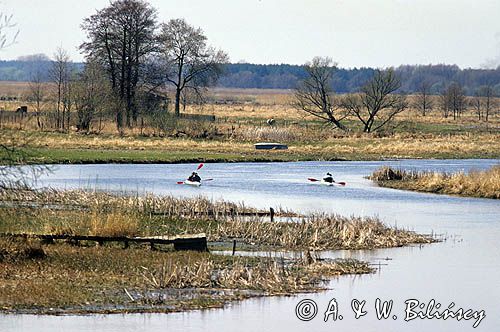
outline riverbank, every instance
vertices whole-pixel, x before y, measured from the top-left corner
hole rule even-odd
[[[370,273],[374,270],[367,263],[354,260],[336,260],[320,259],[313,251],[328,249],[362,249],[396,247],[418,243],[430,243],[436,241],[433,237],[386,226],[376,218],[348,218],[332,215],[303,216],[290,211],[277,211],[276,218],[283,218],[289,222],[269,222],[262,212],[242,205],[220,201],[216,202],[201,198],[185,199],[151,196],[139,197],[80,191],[60,191],[2,190],[0,196],[3,204],[0,210],[0,233],[7,233],[150,236],[192,233],[203,231],[218,250],[222,243],[238,240],[237,256],[227,256],[203,252],[176,252],[169,246],[157,245],[153,252],[148,246],[131,244],[126,250],[119,244],[96,245],[90,241],[75,242],[59,240],[54,244],[47,244],[35,239],[22,239],[3,236],[0,241],[0,312],[57,314],[80,313],[168,312],[224,306],[227,302],[258,296],[285,295],[323,290],[323,279],[344,274]],[[302,257],[294,259],[238,256],[241,250],[303,250]]]
[[[160,249],[155,251],[142,247],[124,249],[116,247],[84,245],[77,246],[66,243],[47,245],[32,241],[24,242],[10,238],[0,238],[0,245],[0,313],[61,314],[170,312],[220,307],[229,302],[259,296],[285,295],[303,292],[315,292],[325,288],[322,284],[323,278],[352,273],[369,273],[373,270],[365,263],[353,260],[322,261],[282,260],[259,257],[220,256],[208,253],[186,252],[175,252]]]
[[[500,166],[497,165],[486,171],[472,171],[468,173],[461,172],[453,173],[425,172],[418,172],[399,169],[393,169],[389,167],[383,167],[375,171],[369,178],[376,182],[380,186],[398,189],[433,193],[485,198],[500,199]]]
[[[35,132],[7,129],[2,136],[10,141],[21,145],[27,153],[23,161],[31,164],[155,163],[220,162],[251,162],[332,160],[372,160],[395,159],[477,159],[500,158],[500,138],[498,134],[483,133],[446,135],[432,134],[398,134],[381,137],[370,135],[356,135],[313,139],[300,139],[284,142],[289,146],[288,150],[269,151],[255,150],[253,144],[262,140],[250,140],[239,138],[221,138],[210,140],[164,137],[145,137],[138,135],[121,136],[112,134],[88,135],[73,133],[68,134],[53,132]],[[5,160],[7,152],[2,150],[0,154],[0,161]]]

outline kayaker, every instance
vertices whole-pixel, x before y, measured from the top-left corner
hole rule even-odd
[[[329,173],[326,173],[326,175],[323,179],[323,181],[329,183],[333,183],[335,182],[333,178],[331,173],[327,172]]]
[[[198,174],[197,172],[193,172],[189,178],[188,177],[188,181],[195,182],[201,182],[201,178]]]

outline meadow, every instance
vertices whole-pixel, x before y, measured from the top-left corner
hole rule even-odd
[[[416,110],[411,108],[397,116],[395,121],[380,131],[368,134],[360,132],[359,125],[353,117],[346,119],[346,124],[351,130],[346,132],[335,129],[297,110],[293,105],[293,91],[288,90],[228,89],[213,89],[206,94],[206,103],[200,105],[190,104],[183,110],[186,115],[204,115],[215,116],[215,121],[195,120],[187,118],[175,119],[168,115],[161,121],[141,114],[136,125],[118,132],[110,114],[102,114],[95,118],[90,132],[77,132],[76,127],[76,114],[71,115],[70,129],[63,132],[55,130],[53,116],[54,104],[50,100],[43,102],[41,118],[34,115],[22,116],[11,112],[21,105],[28,105],[29,110],[33,110],[33,104],[26,101],[26,83],[1,83],[0,95],[16,96],[16,100],[0,101],[0,108],[4,110],[0,117],[0,126],[4,134],[0,139],[24,142],[31,150],[30,163],[94,163],[117,162],[162,163],[204,161],[218,162],[249,161],[348,160],[374,160],[398,158],[498,158],[500,154],[500,118],[497,112],[490,115],[489,121],[479,120],[473,109],[469,108],[455,121],[452,117],[444,118],[437,108],[424,117]],[[279,151],[255,151],[253,144],[260,142],[280,142],[288,145],[290,149]],[[275,119],[272,126],[266,122],[270,119]]]

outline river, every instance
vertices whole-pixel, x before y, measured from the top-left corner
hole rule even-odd
[[[303,294],[295,296],[258,298],[230,304],[224,308],[182,313],[160,314],[61,316],[0,315],[0,331],[166,331],[323,331],[472,331],[475,320],[458,320],[417,319],[405,321],[405,301],[413,298],[425,303],[434,298],[444,309],[454,302],[454,310],[460,308],[486,311],[486,316],[477,329],[483,331],[497,331],[500,324],[500,203],[496,200],[458,197],[401,191],[377,187],[364,177],[382,165],[388,165],[419,170],[455,171],[487,168],[500,163],[500,160],[403,160],[399,161],[263,163],[207,164],[199,171],[202,177],[215,179],[198,188],[175,184],[196,168],[196,164],[163,165],[60,165],[39,181],[38,185],[62,188],[96,188],[112,191],[142,193],[151,192],[161,195],[190,196],[204,195],[217,200],[221,198],[263,208],[280,207],[302,212],[333,212],[345,215],[378,216],[388,224],[425,233],[443,234],[447,240],[437,244],[377,250],[335,251],[321,253],[321,257],[352,257],[379,264],[377,272],[371,275],[338,277],[329,283],[330,290],[314,294]],[[319,314],[310,321],[300,321],[295,314],[296,305],[303,299],[310,299],[316,302]],[[322,177],[329,170],[336,180],[348,182],[346,187],[326,187],[308,183],[307,177]],[[378,320],[375,314],[375,302],[378,297],[383,301],[394,300],[390,318]],[[334,297],[343,320],[323,322],[323,314]],[[353,299],[366,300],[366,316],[356,319],[350,305]]]

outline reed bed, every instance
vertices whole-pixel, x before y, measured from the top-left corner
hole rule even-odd
[[[461,172],[453,173],[446,173],[397,169],[393,169],[389,167],[384,167],[377,170],[369,177],[380,185],[393,188],[435,193],[487,198],[500,199],[500,165],[497,165],[485,171],[472,171],[468,173]]]
[[[218,219],[228,216],[237,216],[241,214],[248,214],[262,212],[257,209],[248,207],[241,203],[234,203],[222,200],[214,201],[202,196],[191,198],[179,198],[171,196],[157,196],[149,194],[144,196],[130,195],[125,192],[121,194],[113,194],[105,192],[82,190],[62,190],[54,189],[34,190],[15,189],[0,189],[0,201],[22,204],[28,203],[35,207],[61,208],[85,210],[99,212],[120,211],[126,213],[134,213],[146,215],[160,215],[168,218],[201,219]],[[285,211],[277,211],[281,214],[288,213]]]
[[[300,215],[292,211],[278,210],[276,216],[287,216],[281,221],[271,222],[264,212],[238,204],[225,201],[213,201],[203,197],[187,198],[177,198],[169,196],[130,196],[80,190],[65,191],[52,189],[50,190],[0,190],[0,201],[9,202],[10,206],[0,210],[4,222],[0,230],[12,232],[28,231],[54,234],[128,236],[171,235],[195,233],[206,233],[209,241],[229,242],[234,239],[252,245],[291,249],[321,250],[334,249],[363,249],[401,246],[416,243],[429,243],[435,241],[431,236],[423,235],[406,230],[389,227],[376,217],[348,217],[332,214],[322,214]],[[36,207],[36,213],[25,206]]]
[[[273,142],[289,142],[296,141],[302,137],[298,131],[299,128],[285,127],[272,127],[268,126],[264,127],[250,126],[252,127],[247,127],[239,131],[234,137],[247,141],[255,141],[260,142],[264,141]]]
[[[0,263],[5,262],[18,262],[26,260],[44,259],[46,255],[39,242],[28,239],[16,239],[12,237],[0,237]]]
[[[43,256],[25,253],[32,251],[35,245],[19,239],[1,238],[0,248],[10,248],[10,256],[0,256],[0,312],[44,313],[55,314],[82,313],[153,312],[176,311],[217,306],[221,306],[226,302],[253,296],[288,294],[306,291],[317,291],[323,289],[323,277],[352,273],[369,273],[373,271],[366,263],[355,261],[335,261],[307,262],[303,260],[288,260],[264,257],[232,257],[193,252],[171,252],[144,250],[125,250],[114,247],[78,247],[68,244],[44,245]]]
[[[213,234],[208,233],[213,239],[236,238],[241,239],[246,242],[286,248],[294,248],[318,250],[353,249],[369,249],[374,248],[397,247],[415,243],[430,243],[434,241],[432,237],[405,230],[387,227],[377,217],[346,217],[338,215],[320,214],[315,214],[294,222],[279,223],[265,222],[267,221],[252,222],[237,220],[220,223]]]
[[[201,260],[180,266],[166,261],[160,266],[143,271],[144,278],[149,285],[155,288],[187,288],[191,287],[208,288],[241,289],[264,291],[270,293],[287,293],[307,290],[317,283],[315,274],[309,272],[307,266],[298,261],[290,264],[281,263],[277,260],[265,259],[251,260],[241,257],[237,257],[222,266],[216,263],[213,259]],[[344,274],[348,273],[350,267],[341,268],[342,264],[333,263],[328,266]],[[359,273],[367,273],[372,271],[368,268]]]

